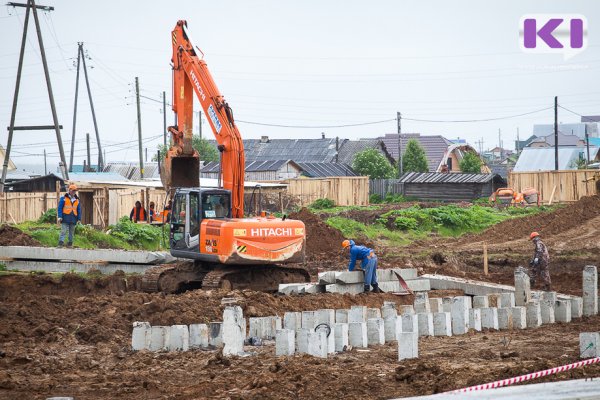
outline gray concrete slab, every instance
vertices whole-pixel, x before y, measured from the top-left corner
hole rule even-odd
[[[24,246],[2,246],[0,249],[0,258],[7,259],[35,260],[54,261],[68,260],[80,262],[101,261],[111,263],[136,264],[161,264],[175,261],[175,258],[167,252],[133,251],[106,249],[94,249],[94,250],[70,248],[55,248]]]
[[[413,399],[426,400],[445,400],[468,399],[490,400],[515,399],[540,400],[590,400],[600,398],[600,379],[579,379],[566,381],[546,383],[538,383],[505,387],[501,388],[464,393],[455,394],[447,393],[425,396],[420,396],[404,398],[401,400],[409,400]]]
[[[108,275],[120,270],[126,273],[133,273],[142,274],[154,265],[130,264],[122,264],[118,263],[112,264],[88,262],[90,263],[66,262],[40,261],[31,261],[13,260],[11,261],[2,261],[6,266],[8,270],[14,270],[30,272],[31,271],[44,271],[50,273],[64,273],[69,272],[86,273],[91,269],[95,269],[100,271],[100,273]]]

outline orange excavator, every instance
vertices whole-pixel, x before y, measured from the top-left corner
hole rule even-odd
[[[233,113],[212,78],[200,49],[193,44],[186,21],[180,19],[172,32],[173,104],[172,108],[176,115],[177,126],[169,127],[172,143],[161,166],[160,176],[165,190],[173,195],[170,225],[170,249],[172,255],[189,261],[151,268],[144,274],[142,287],[147,292],[176,293],[196,288],[250,289],[268,291],[278,290],[278,283],[308,282],[310,277],[306,269],[281,265],[279,264],[304,262],[305,226],[301,221],[263,215],[252,218],[244,218],[244,182],[245,166],[243,142],[234,120]],[[201,186],[199,171],[200,160],[198,152],[192,148],[193,108],[194,94],[200,103],[218,143],[221,171],[218,188],[205,188]]]

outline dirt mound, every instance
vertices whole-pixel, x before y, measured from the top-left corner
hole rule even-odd
[[[316,215],[311,212],[306,208],[302,208],[299,212],[290,214],[289,218],[303,221],[306,227],[306,255],[309,257],[317,254],[321,257],[338,257],[341,253],[341,243],[345,238],[340,231],[331,227],[324,222]]]
[[[12,227],[8,225],[0,225],[0,246],[42,246],[42,244],[28,235],[16,228]]]
[[[550,213],[542,213],[526,217],[508,220],[498,224],[477,235],[468,235],[461,238],[460,243],[476,242],[481,240],[485,240],[492,243],[505,242],[520,239],[527,238],[532,231],[537,231],[544,237],[558,235],[571,229],[580,226],[590,219],[600,216],[600,196],[586,196],[577,202]]]

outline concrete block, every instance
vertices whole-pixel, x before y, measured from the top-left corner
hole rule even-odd
[[[327,358],[328,350],[327,339],[326,332],[321,330],[317,331],[308,333],[308,354],[316,357],[323,358]]]
[[[418,335],[419,329],[418,318],[416,314],[403,314],[401,318],[402,320],[402,332],[410,332],[417,333]]]
[[[526,307],[526,312],[527,328],[536,328],[542,325],[542,321],[540,304],[531,300]]]
[[[362,271],[340,271],[335,273],[336,283],[341,284],[354,284],[359,283],[364,284],[364,275]]]
[[[512,292],[515,290],[512,286],[472,280],[435,274],[424,274],[418,279],[429,279],[431,289],[436,290],[463,290],[466,295],[485,295],[495,293],[508,292]]]
[[[168,351],[187,351],[189,348],[189,330],[187,325],[174,325],[170,327],[169,339],[167,347]]]
[[[276,356],[287,356],[295,354],[295,330],[289,329],[281,329],[276,331],[275,344]]]
[[[513,328],[512,308],[504,307],[503,308],[499,308],[497,309],[498,319],[498,324],[499,330],[512,330]]]
[[[414,332],[400,332],[398,338],[398,360],[401,361],[407,359],[418,358],[418,334]]]
[[[226,306],[223,313],[223,333],[222,337],[223,343],[223,355],[237,355],[243,352],[243,348],[245,336],[245,321],[243,317],[243,312],[241,306]]]
[[[600,348],[599,350],[600,342],[600,332],[581,332],[580,335],[580,358],[592,358],[600,356]]]
[[[452,310],[451,312],[452,324],[452,331],[453,335],[457,335],[466,334],[469,328],[469,313],[470,297],[466,296],[459,296],[453,298]]]
[[[443,309],[442,298],[430,298],[429,301],[431,313],[438,313],[443,312]]]
[[[525,329],[527,326],[526,307],[520,306],[516,306],[512,308],[512,314],[513,328],[518,329]]]
[[[515,307],[515,295],[516,294],[507,292],[505,293],[501,293],[500,296],[501,308],[511,308]]]
[[[515,306],[526,306],[531,299],[530,278],[526,270],[522,267],[517,267],[514,272],[515,288]]]
[[[571,300],[571,317],[574,318],[581,318],[583,314],[583,299],[580,297],[572,297]]]
[[[223,330],[222,327],[222,322],[211,322],[208,324],[209,332],[209,346],[218,347],[222,347],[223,344],[222,339]]]
[[[443,299],[442,297],[442,302],[443,312],[451,312],[452,310],[453,298],[451,297],[444,297]]]
[[[415,294],[414,307],[416,313],[429,313],[431,309],[427,292],[421,292]]]
[[[384,303],[381,309],[381,315],[384,320],[390,318],[398,316],[397,307],[395,303],[384,302]]]
[[[315,331],[315,330],[302,328],[296,332],[296,349],[298,353],[303,354],[307,354],[308,352],[308,334]]]
[[[335,322],[338,323],[348,323],[348,316],[349,310],[345,309],[337,309],[335,312]]]
[[[419,278],[419,279],[410,280],[406,280],[405,282],[409,289],[410,289],[414,292],[426,292],[432,289],[428,279]],[[386,282],[379,282],[380,289],[387,293],[403,292],[406,290],[400,285],[399,281],[390,281]]]
[[[152,326],[151,328],[149,349],[152,351],[163,351],[167,350],[167,346],[169,341],[170,330],[170,326]]]
[[[414,307],[411,305],[401,305],[399,314],[402,315],[409,314],[413,314],[414,316],[415,312]]]
[[[472,301],[473,305],[473,308],[488,308],[489,306],[489,299],[487,295],[483,295],[485,296],[474,296]]]
[[[361,348],[366,348],[368,344],[367,329],[367,322],[351,322],[347,325],[349,325],[349,343],[352,347]]]
[[[356,284],[329,284],[325,286],[325,291],[328,293],[351,294],[359,294],[364,292],[364,283],[358,283]]]
[[[367,308],[367,320],[370,319],[377,318],[381,318],[381,310],[378,308]]]
[[[333,309],[319,309],[316,313],[316,323],[318,324],[325,323],[331,326],[335,323],[335,310]]]
[[[438,312],[433,314],[433,330],[434,336],[452,336],[451,317],[451,313],[442,312]]]
[[[289,295],[302,293],[302,292],[306,285],[306,283],[291,283],[287,284],[279,284],[278,288],[278,292],[282,294]]]
[[[328,353],[335,353],[335,346],[334,323],[328,324],[330,323],[320,323],[315,327],[315,332],[325,332]]]
[[[296,331],[302,328],[302,313],[300,312],[286,312],[284,313],[283,324],[283,329],[291,330]]]
[[[363,306],[351,306],[351,308],[348,314],[348,321],[349,323],[356,322],[365,322],[366,324],[367,316],[367,307]]]
[[[207,324],[189,324],[189,345],[190,349],[199,348],[204,348],[208,347],[209,343],[209,329]]]
[[[275,338],[276,332],[277,330],[282,328],[281,318],[277,316],[270,316],[266,317],[251,317],[249,320],[249,331],[248,336],[271,340]]]
[[[433,336],[434,332],[433,319],[433,313],[417,313],[418,323],[418,330],[419,336]]]
[[[151,326],[149,322],[137,322],[137,321],[133,323],[132,340],[132,350],[137,351],[147,349],[149,349],[150,345],[151,335]]]
[[[316,321],[316,312],[314,311],[304,311],[302,312],[301,323],[301,327],[305,329],[314,329],[317,324]]]
[[[482,329],[481,313],[481,309],[479,308],[471,308],[473,309],[469,309],[469,329],[472,329],[476,331],[481,331]]]
[[[336,282],[335,271],[324,271],[326,272],[322,272],[318,273],[318,283],[322,285],[333,284],[337,283]]]
[[[403,269],[397,268],[392,269],[377,269],[377,278],[379,282],[396,281],[398,280],[396,273],[400,275],[404,280],[412,280],[418,278],[418,273],[416,268]]]
[[[346,350],[349,344],[349,327],[348,323],[337,323],[334,325],[334,329],[335,351],[337,352],[341,352]]]
[[[384,320],[381,318],[371,318],[367,320],[367,341],[368,345],[380,345],[385,344],[385,337]]]
[[[402,331],[402,320],[401,316],[392,316],[384,319],[385,343],[397,340],[397,334]]]
[[[583,316],[590,316],[598,314],[598,275],[596,266],[585,266],[583,272]]]
[[[565,323],[571,322],[571,305],[569,300],[557,300],[555,304],[554,314],[555,316],[555,321]]]
[[[554,304],[557,300],[557,292],[550,291],[548,292],[544,291],[541,295],[541,300],[549,303]]]
[[[29,260],[34,259],[45,261],[55,260],[56,261],[73,260],[79,262],[92,262],[100,260],[113,264],[161,264],[171,262],[175,259],[167,252],[138,251],[107,249],[92,249],[60,248],[27,246],[2,246],[2,257],[10,259],[25,259]]]
[[[307,283],[302,289],[301,287],[300,293],[307,294],[325,293],[325,285],[321,285],[312,283]]]
[[[550,324],[555,323],[555,313],[554,308],[555,300],[554,302],[543,300],[540,303],[540,311],[542,319],[542,324]]]
[[[495,307],[490,307],[486,308],[482,308],[481,311],[482,329],[492,329],[497,330],[499,329],[498,318],[498,309]]]
[[[488,308],[499,308],[501,303],[501,294],[499,293],[493,293],[488,295],[488,304],[489,304]]]

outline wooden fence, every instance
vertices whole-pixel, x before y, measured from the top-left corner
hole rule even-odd
[[[314,179],[297,179],[289,180],[288,194],[299,198],[300,205],[305,206],[320,198],[327,198],[334,201],[336,205],[342,206],[359,205],[368,205],[369,199],[369,177],[332,177],[334,178]]]
[[[404,194],[404,184],[400,183],[400,179],[371,179],[369,182],[370,194],[379,194],[383,199],[388,193],[395,194]]]
[[[592,180],[586,181],[586,180],[599,174],[599,170],[567,170],[563,171],[522,172],[511,172],[509,175],[508,186],[516,190],[520,191],[527,187],[532,187],[536,189],[541,193],[543,203],[549,202],[552,196],[552,202],[573,202],[578,200],[585,196],[597,194],[597,188],[596,181]]]

